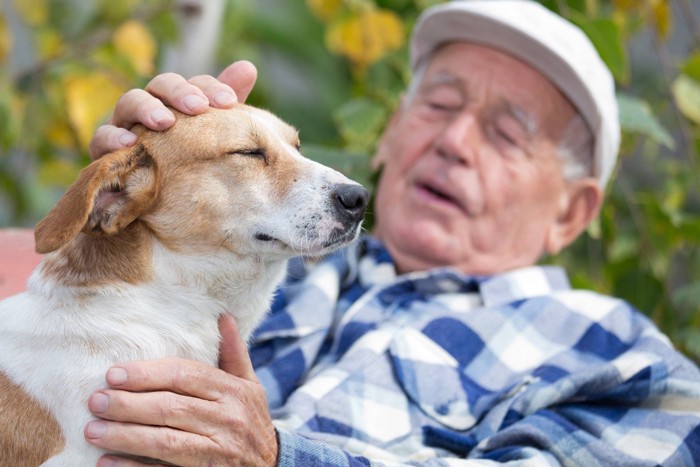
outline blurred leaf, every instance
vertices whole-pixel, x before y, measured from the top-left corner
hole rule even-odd
[[[591,221],[588,225],[586,229],[587,234],[594,239],[600,239],[602,231],[601,224],[601,220],[599,215]]]
[[[617,99],[619,108],[621,128],[625,131],[638,133],[647,136],[657,143],[671,149],[675,149],[675,142],[669,132],[662,126],[654,115],[648,103],[638,98],[627,95],[618,94]]]
[[[696,51],[688,57],[685,61],[681,66],[681,72],[685,75],[694,80],[700,82],[700,51]]]
[[[340,11],[343,4],[343,0],[306,0],[307,5],[312,12],[322,21],[327,21],[336,16]]]
[[[676,104],[685,117],[700,125],[700,81],[697,81],[685,75],[680,75],[673,83],[671,88]]]
[[[62,36],[55,30],[48,28],[41,28],[37,33],[38,52],[40,57],[43,59],[49,59],[58,55],[64,50],[64,42]]]
[[[639,0],[614,0],[612,2],[615,6],[617,8],[624,11],[631,11],[639,9]]]
[[[106,21],[121,22],[126,20],[132,16],[134,8],[138,5],[139,0],[121,0],[117,1],[111,0],[98,0],[98,5],[103,17]]]
[[[0,61],[4,60],[10,51],[12,47],[12,36],[10,31],[7,25],[4,15],[0,14]]]
[[[327,32],[326,38],[329,49],[341,55],[348,57],[359,72],[364,72],[367,66],[378,60],[388,53],[401,47],[404,42],[404,33],[402,19],[390,10],[371,9],[358,12],[331,24]]]
[[[71,184],[78,176],[81,170],[81,166],[71,162],[60,159],[56,159],[43,164],[40,168],[37,176],[40,182],[41,183],[48,186],[54,186],[65,187]]]
[[[46,130],[46,135],[48,142],[49,142],[56,147],[60,148],[69,149],[74,147],[74,139],[70,128],[65,124],[67,123],[59,120],[53,120]]]
[[[606,18],[591,18],[578,14],[572,13],[571,18],[586,34],[590,39],[604,62],[608,67],[617,81],[626,84],[629,80],[629,62],[625,48],[623,38],[619,27],[612,19]]]
[[[650,314],[662,304],[664,286],[660,281],[647,271],[640,267],[638,258],[634,257],[620,264],[614,264],[607,268],[613,283],[613,295],[624,298],[640,310]]]
[[[334,112],[333,116],[340,133],[350,148],[358,148],[364,150],[370,150],[377,139],[382,129],[387,116],[387,112],[382,106],[375,102],[366,98],[359,98],[347,102]]]
[[[678,229],[679,234],[684,238],[693,241],[693,239],[696,243],[699,238],[700,240],[700,216],[693,216],[686,214],[682,219]]]
[[[370,189],[373,183],[371,179],[372,173],[369,162],[370,156],[366,153],[339,149],[325,146],[310,144],[302,144],[302,153],[307,157],[320,163],[328,166],[344,174],[352,174],[353,179],[367,188]]]
[[[49,0],[14,0],[13,4],[16,12],[21,19],[27,24],[33,26],[38,26],[46,24],[49,17]]]
[[[665,212],[673,219],[674,223],[678,220],[677,217],[682,209],[687,197],[687,190],[684,184],[680,183],[676,178],[670,178],[667,183],[667,188],[661,204],[664,212]]]
[[[124,23],[116,30],[113,36],[113,42],[118,53],[127,58],[130,62],[134,70],[141,75],[150,75],[154,72],[155,66],[155,59],[157,46],[155,41],[148,29],[140,22],[131,20]]]
[[[672,27],[672,15],[669,0],[649,0],[650,12],[650,19],[661,38],[665,39],[667,38]]]
[[[25,99],[21,95],[12,92],[10,87],[2,85],[0,88],[0,146],[7,147],[17,143],[17,138],[21,131],[21,122],[26,110]]]
[[[639,250],[639,236],[635,235],[624,234],[618,235],[611,244],[608,249],[608,257],[610,261],[619,262],[628,259],[632,257],[636,257],[636,255]]]
[[[675,307],[683,312],[684,314],[692,316],[700,316],[700,283],[694,283],[682,286],[672,294],[672,302]]]
[[[79,142],[82,148],[86,148],[94,132],[104,118],[108,116],[118,99],[127,89],[114,81],[111,76],[101,72],[71,73],[64,78],[65,96],[69,119],[78,136]]]
[[[700,329],[692,328],[686,328],[680,330],[678,334],[679,336],[680,343],[683,348],[690,356],[694,358],[696,362],[700,361]]]

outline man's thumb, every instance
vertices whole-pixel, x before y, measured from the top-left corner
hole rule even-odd
[[[219,317],[219,326],[221,337],[219,364],[219,368],[228,373],[241,378],[253,381],[258,381],[248,353],[247,347],[240,335],[235,321],[232,316],[226,314]]]

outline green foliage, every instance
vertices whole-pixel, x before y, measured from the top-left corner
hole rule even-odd
[[[106,122],[118,97],[132,87],[142,87],[154,72],[159,45],[172,38],[167,32],[171,6],[166,0],[143,2],[131,0],[116,2],[102,0],[90,2],[78,0],[16,0],[6,2],[1,12],[0,43],[7,47],[0,47],[0,204],[0,225],[32,225],[52,206],[58,196],[88,161],[87,148],[91,136],[99,124]]]
[[[700,159],[700,33],[690,20],[674,23],[671,8],[674,4],[681,17],[691,15],[692,2],[655,0],[542,0],[543,4],[575,22],[589,35],[617,80],[623,138],[620,164],[599,218],[566,252],[545,261],[565,265],[575,285],[622,297],[650,316],[678,347],[700,362]],[[133,87],[142,87],[153,74],[163,47],[178,35],[170,1],[52,0],[13,0],[15,15],[0,17],[0,225],[33,225],[47,210],[87,159],[87,140],[99,123],[106,121],[118,95]],[[375,180],[369,162],[380,133],[397,104],[410,76],[407,60],[408,34],[420,11],[440,0],[313,0],[286,2],[267,0],[236,0],[227,4],[218,57],[220,67],[243,57],[257,64],[260,77],[249,102],[272,109],[300,129],[305,153],[350,175],[372,188]],[[684,30],[688,44],[671,53],[669,39]],[[25,60],[10,53],[23,43]],[[367,32],[367,28],[384,30],[387,37]],[[633,55],[632,43],[645,52]],[[358,47],[359,39],[375,41]]]

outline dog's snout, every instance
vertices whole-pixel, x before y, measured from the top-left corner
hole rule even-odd
[[[336,187],[333,193],[334,201],[334,205],[340,216],[344,217],[352,221],[356,222],[362,219],[368,202],[369,195],[367,190],[360,185],[350,184],[343,184]]]

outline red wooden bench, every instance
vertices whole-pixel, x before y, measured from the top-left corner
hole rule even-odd
[[[27,281],[31,273],[43,257],[34,251],[35,244],[33,230],[31,229],[22,229],[8,228],[6,229],[0,229],[0,299],[2,299],[25,290]]]

